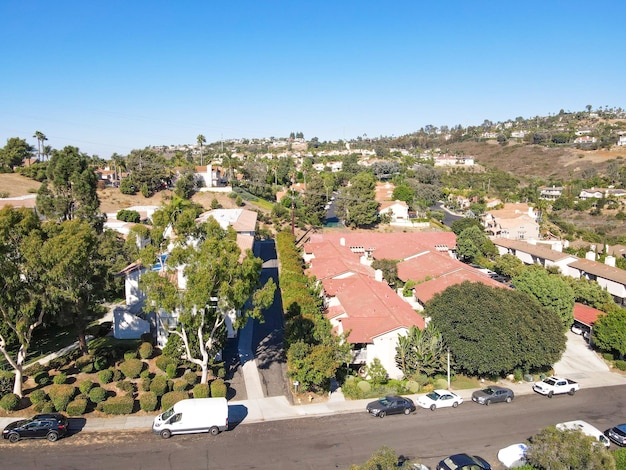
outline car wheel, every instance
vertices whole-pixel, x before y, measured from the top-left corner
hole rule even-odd
[[[506,403],[511,403],[512,399],[510,396],[506,398]]]
[[[209,431],[211,435],[215,436],[219,434],[219,430],[218,427],[214,426],[210,428]]]
[[[405,408],[404,410],[404,414],[407,415],[409,415],[411,411],[409,408]]]
[[[553,396],[553,391],[549,391],[547,395],[549,397],[547,398],[552,398]]]
[[[378,415],[379,418],[384,418],[386,415],[387,414],[383,411],[381,411]]]
[[[433,411],[437,410],[436,409],[436,405],[434,404],[433,404],[430,406],[430,410]]]
[[[8,437],[9,442],[14,443],[18,442],[20,438],[18,434],[16,433],[10,433]]]
[[[171,431],[168,429],[163,429],[160,433],[160,434],[163,439],[167,439],[171,437]]]
[[[576,390],[574,389],[572,389],[567,393],[571,396],[573,396],[574,395]]]
[[[491,404],[491,400],[486,400],[485,403],[486,406],[489,406]]]
[[[58,437],[59,439],[58,433],[54,432],[49,432],[46,437],[50,442],[54,442],[58,440]]]
[[[457,408],[459,404],[458,402],[454,402],[452,406],[454,407],[452,408]]]

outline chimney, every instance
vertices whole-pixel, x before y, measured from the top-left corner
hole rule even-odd
[[[609,266],[614,267],[616,266],[616,258],[613,256],[609,256],[611,255],[605,257],[605,264]]]
[[[340,246],[346,246],[346,241],[344,237],[341,237],[340,240]]]
[[[596,260],[596,256],[594,251],[588,251],[585,256],[585,259],[589,260],[594,261]]]
[[[382,270],[378,269],[375,270],[374,278],[376,281],[381,282],[383,281],[383,275]]]

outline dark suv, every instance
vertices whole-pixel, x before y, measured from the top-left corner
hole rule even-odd
[[[8,440],[13,444],[21,439],[46,438],[50,441],[53,442],[66,435],[68,428],[68,419],[63,415],[59,413],[48,413],[46,414],[38,414],[29,419],[20,420],[7,425],[3,431],[3,438]]]

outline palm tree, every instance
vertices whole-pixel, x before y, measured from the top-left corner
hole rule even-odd
[[[201,165],[202,167],[203,163],[203,144],[206,143],[206,139],[204,135],[200,134],[197,137],[197,142],[200,147]]]
[[[35,131],[33,137],[37,139],[38,147],[38,153],[37,151],[38,160],[41,159],[42,151],[42,149],[44,141],[48,140],[47,137],[43,133],[39,131]]]
[[[114,180],[119,184],[121,177],[121,173],[125,168],[125,157],[118,154],[114,152],[111,157],[114,167]]]
[[[46,160],[49,160],[52,151],[52,147],[48,145],[44,145],[46,146],[43,146],[42,152]]]

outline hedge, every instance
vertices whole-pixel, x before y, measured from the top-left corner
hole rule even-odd
[[[108,368],[109,366],[109,359],[105,356],[97,356],[94,361],[94,369],[97,371],[101,371]]]
[[[168,390],[168,383],[167,376],[159,375],[153,378],[150,387],[150,391],[154,392],[158,396],[163,396]]]
[[[148,412],[153,412],[156,408],[158,403],[158,399],[157,395],[153,392],[146,392],[140,396],[139,403],[140,401],[140,406],[141,410]]]
[[[56,411],[54,404],[50,401],[44,401],[43,403],[42,401],[41,412],[42,413],[52,413]]]
[[[53,383],[56,384],[65,384],[67,381],[67,374],[63,372],[60,372],[60,373],[54,376],[53,379]]]
[[[158,368],[164,372],[166,372],[167,368],[168,365],[173,363],[177,365],[177,360],[171,357],[162,355],[155,360],[155,364]]]
[[[218,397],[226,397],[227,393],[227,386],[223,379],[219,378],[212,381],[210,385],[211,391],[211,397],[215,398]]]
[[[207,384],[197,384],[193,389],[193,397],[196,398],[209,398],[209,385]]]
[[[171,379],[177,377],[177,367],[178,367],[177,363],[169,363],[166,368],[166,372],[167,376]]]
[[[19,396],[13,393],[9,393],[5,395],[0,399],[0,407],[7,411],[13,411],[17,409],[20,400]]]
[[[151,378],[149,377],[142,377],[141,379],[140,386],[141,390],[146,392],[150,390],[151,382]]]
[[[94,368],[94,357],[90,355],[85,355],[87,356],[82,356],[78,358],[75,362],[75,367],[81,372],[85,373],[89,373],[93,372]]]
[[[82,381],[79,385],[79,389],[82,394],[88,394],[91,389],[93,388],[94,384],[91,380],[86,379]]]
[[[140,346],[138,350],[139,356],[143,359],[148,359],[152,357],[154,349],[151,343],[147,342],[143,342]]]
[[[188,371],[184,373],[183,378],[190,386],[193,386],[197,382],[198,376],[195,372],[191,371]]]
[[[173,391],[185,391],[189,385],[187,381],[183,379],[178,379],[173,382]]]
[[[98,409],[103,412],[107,414],[119,415],[132,414],[134,405],[134,400],[132,396],[128,395],[112,397],[105,401],[98,404]]]
[[[161,401],[161,409],[166,410],[172,407],[176,403],[185,399],[189,399],[189,395],[187,392],[179,391],[173,391],[169,392],[162,396]]]
[[[132,358],[134,359],[129,359],[119,364],[119,368],[122,372],[126,378],[134,379],[138,377],[143,370],[144,364],[140,359]]]
[[[44,386],[49,384],[53,381],[52,380],[48,372],[49,371],[43,371],[37,372],[33,377],[33,381],[34,379],[35,383],[41,386]]]
[[[98,374],[99,379],[103,384],[107,384],[112,382],[113,376],[113,370],[111,369],[107,369],[100,371]]]
[[[60,412],[65,411],[68,404],[73,399],[76,394],[76,387],[72,385],[64,384],[56,384],[49,387],[48,394],[51,400],[54,405],[56,411]]]
[[[136,359],[137,357],[137,351],[135,350],[129,350],[124,353],[124,360],[127,361],[131,359]]]
[[[620,370],[622,371],[626,371],[626,361],[622,360],[616,360],[614,363],[615,367]]]
[[[120,390],[127,393],[128,394],[133,394],[136,390],[135,386],[132,382],[125,380],[121,380],[116,383],[116,387]]]
[[[87,400],[80,398],[82,399],[76,399],[72,401],[68,404],[66,409],[69,416],[79,416],[85,413],[87,406]]]
[[[46,400],[47,400],[47,396],[46,392],[42,389],[37,389],[32,392],[29,396],[31,403],[34,404],[40,403]]]
[[[93,388],[89,391],[89,398],[93,403],[97,404],[104,401],[106,399],[107,395],[107,390],[101,387],[98,386]]]

